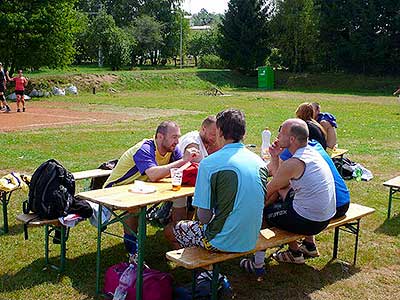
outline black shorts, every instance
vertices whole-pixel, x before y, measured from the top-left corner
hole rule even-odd
[[[17,95],[24,96],[24,91],[22,90],[15,90],[15,94]]]
[[[341,206],[336,208],[336,213],[332,219],[340,218],[341,217],[345,216],[345,215],[349,208],[350,202],[347,203]]]
[[[0,85],[0,92],[4,93],[5,91],[4,85],[2,82]]]
[[[299,215],[293,208],[294,191],[290,189],[285,199],[286,200],[279,200],[271,205],[265,208],[263,213],[264,219],[269,226],[274,226],[285,230],[290,232],[309,236],[310,235],[315,235],[325,229],[328,225],[330,220],[325,221],[321,222],[309,220]]]

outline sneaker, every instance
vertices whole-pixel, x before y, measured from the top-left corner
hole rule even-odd
[[[304,264],[305,262],[304,256],[302,252],[301,251],[297,251],[300,253],[295,253],[295,252],[289,249],[285,251],[283,251],[277,252],[272,255],[272,258],[279,262],[291,263],[298,264]]]
[[[321,256],[315,244],[307,243],[303,241],[303,242],[300,246],[300,250],[303,254],[305,257],[309,257],[313,258]]]
[[[8,107],[6,107],[5,112],[7,113],[11,111],[12,110]]]
[[[246,272],[250,273],[254,273],[257,277],[257,281],[262,281],[265,274],[265,270],[264,266],[257,268],[255,265],[254,261],[254,257],[252,258],[245,258],[240,261],[240,268],[244,269]]]
[[[22,111],[25,112],[25,107],[23,107]]]
[[[17,109],[17,112],[20,112],[20,109]]]

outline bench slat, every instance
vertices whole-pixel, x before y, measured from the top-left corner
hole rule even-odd
[[[58,219],[47,220],[43,220],[39,219],[38,215],[34,213],[30,213],[28,214],[21,214],[16,217],[18,221],[19,221],[30,226],[41,226],[49,224],[56,225],[61,225],[61,224]]]
[[[283,244],[300,239],[305,236],[303,235],[291,233],[278,228],[262,229],[261,231],[256,246],[253,250],[243,253],[235,253],[213,252],[197,247],[185,248],[167,252],[166,258],[187,269],[194,269],[214,264],[220,262],[250,254],[260,250],[276,247]],[[372,214],[375,210],[371,208],[357,204],[351,203],[348,211],[344,218],[332,220],[325,230],[334,228],[359,219],[367,215]]]
[[[108,176],[111,174],[112,170],[94,169],[90,170],[82,171],[78,172],[74,172],[72,173],[75,179],[75,180],[79,180],[91,178],[101,177]]]

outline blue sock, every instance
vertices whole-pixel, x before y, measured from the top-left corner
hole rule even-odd
[[[124,233],[124,242],[126,251],[130,254],[135,254],[137,251],[137,240],[136,236],[126,233]]]

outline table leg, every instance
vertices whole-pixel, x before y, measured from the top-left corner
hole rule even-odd
[[[96,295],[99,295],[100,291],[100,269],[101,249],[101,244],[102,224],[102,205],[99,205],[97,219],[98,220],[97,225],[97,231],[98,235],[97,236],[97,247],[96,266]]]
[[[391,209],[392,201],[393,193],[394,195],[393,189],[391,186],[389,192],[389,197],[388,210],[387,219],[390,219]]]
[[[138,300],[142,300],[143,290],[142,292],[143,286],[143,274],[144,252],[145,248],[146,230],[146,207],[142,207],[140,210],[139,216],[138,233],[138,259],[137,266],[136,295],[136,299]]]
[[[6,192],[2,191],[1,194],[0,200],[2,205],[3,217],[3,229],[0,229],[0,233],[8,234],[8,215],[7,208],[10,197],[12,192]]]

